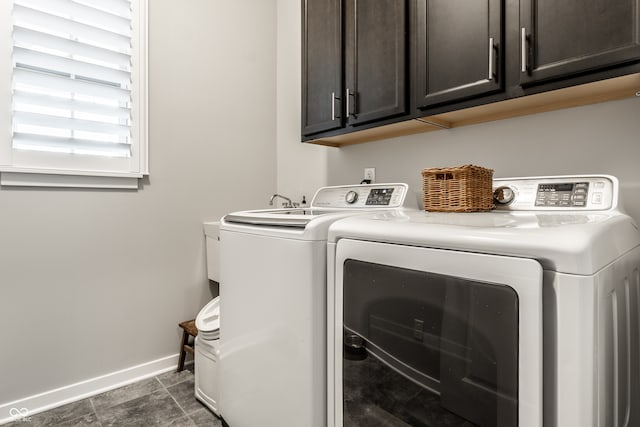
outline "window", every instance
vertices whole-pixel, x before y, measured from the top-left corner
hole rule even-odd
[[[5,139],[0,139],[0,156],[1,184],[6,185],[88,186],[137,188],[139,178],[147,173],[146,76],[146,0],[13,0],[8,24],[11,29],[10,75],[11,103],[7,108],[10,112],[12,133]]]

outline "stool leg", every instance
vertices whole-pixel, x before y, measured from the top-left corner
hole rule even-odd
[[[189,336],[186,330],[184,330],[181,342],[179,360],[177,370],[176,372],[180,372],[184,369],[184,365],[186,354],[184,347],[188,342],[188,338]]]

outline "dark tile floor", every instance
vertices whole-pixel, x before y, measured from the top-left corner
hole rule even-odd
[[[92,397],[31,416],[27,419],[20,420],[4,425],[12,427],[40,427],[44,426],[77,427],[98,427],[119,426],[136,427],[165,426],[178,427],[197,426],[218,427],[222,426],[221,421],[194,397],[194,376],[191,370],[186,369],[179,373],[173,371],[97,395]]]

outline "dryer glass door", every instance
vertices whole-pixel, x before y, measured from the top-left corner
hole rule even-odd
[[[525,427],[541,425],[542,343],[541,296],[542,271],[539,264],[532,260],[376,243],[341,240],[337,247],[336,298],[340,329],[336,329],[335,357],[342,360],[336,364],[336,387],[341,395],[336,407],[341,414],[338,425],[351,426],[377,425],[373,420],[384,420],[384,426],[448,426]]]

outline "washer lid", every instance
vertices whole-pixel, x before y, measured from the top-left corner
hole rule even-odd
[[[211,301],[201,310],[196,318],[196,327],[200,333],[200,331],[206,333],[211,332],[219,330],[220,324],[220,307],[219,303],[220,297],[216,297]]]
[[[224,220],[228,222],[244,224],[273,226],[288,227],[305,228],[308,223],[313,219],[319,216],[334,213],[334,211],[330,211],[314,210],[302,208],[296,208],[292,209],[274,209],[236,212],[225,215]]]

